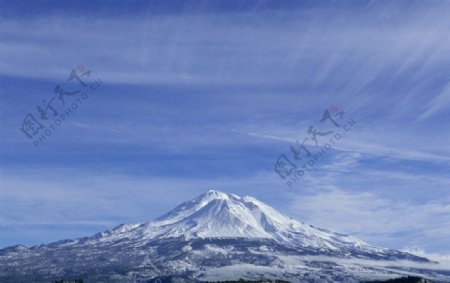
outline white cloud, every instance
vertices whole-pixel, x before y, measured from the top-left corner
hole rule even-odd
[[[416,236],[421,234],[424,241],[429,241],[434,238],[444,239],[450,237],[450,218],[450,198],[420,203],[416,203],[382,198],[371,192],[348,192],[335,188],[328,191],[307,196],[299,196],[291,205],[290,210],[292,214],[296,215],[317,226],[358,235],[364,239],[370,241],[380,243],[388,239],[401,239],[405,241],[417,241]],[[394,236],[399,233],[403,236]]]
[[[411,247],[406,247],[402,249],[403,251],[419,256],[425,257],[434,261],[438,261],[440,266],[445,268],[450,269],[450,254],[432,253],[427,252],[423,249],[417,246],[409,246]]]

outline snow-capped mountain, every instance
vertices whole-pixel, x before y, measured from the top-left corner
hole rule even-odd
[[[362,241],[350,236],[331,232],[315,228],[309,225],[301,223],[280,213],[271,207],[249,196],[242,197],[232,194],[226,194],[215,190],[211,190],[197,198],[182,204],[165,215],[151,222],[127,225],[122,225],[109,232],[102,234],[101,241],[115,240],[122,238],[157,239],[182,237],[187,240],[199,238],[236,238],[259,239],[269,239],[290,247],[316,248],[333,251],[356,248],[368,251],[383,252],[383,249],[371,247]]]
[[[408,274],[428,277],[450,283],[450,274],[433,268],[433,261],[395,250],[375,247],[351,236],[313,227],[286,216],[252,197],[243,197],[212,190],[196,198],[180,205],[168,213],[153,221],[135,224],[123,224],[110,231],[106,231],[93,236],[32,247],[16,246],[0,250],[0,282],[30,281],[35,282],[66,278],[82,278],[88,281],[146,282],[161,276],[173,276],[198,280],[223,280],[245,278],[252,279],[269,278],[303,282],[330,281],[357,282],[362,280],[389,278]]]

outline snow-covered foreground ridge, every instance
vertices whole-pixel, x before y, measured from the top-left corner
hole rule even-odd
[[[0,282],[18,282],[18,280],[36,282],[75,277],[94,282],[101,280],[108,282],[141,282],[168,275],[199,280],[223,280],[243,278],[251,279],[270,278],[301,282],[358,282],[362,280],[391,278],[406,275],[417,275],[444,282],[450,282],[450,272],[438,268],[436,263],[408,253],[372,246],[354,237],[313,227],[282,214],[252,197],[243,197],[211,190],[194,199],[183,203],[168,213],[153,221],[135,224],[123,224],[109,231],[102,232],[93,236],[32,247],[17,246],[0,250]]]

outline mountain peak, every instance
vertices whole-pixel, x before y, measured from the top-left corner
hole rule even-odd
[[[201,195],[203,198],[214,199],[229,199],[230,195],[217,190],[212,189]]]
[[[241,200],[241,197],[231,193],[226,193],[218,190],[212,189],[211,189],[204,193],[202,194],[196,198],[190,201],[192,203],[198,203],[198,205],[203,206],[210,202],[215,200],[224,201],[228,201],[237,200],[237,201]]]

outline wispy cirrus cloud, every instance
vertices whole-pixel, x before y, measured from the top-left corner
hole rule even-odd
[[[428,103],[427,108],[424,113],[423,113],[418,117],[417,121],[422,121],[430,117],[440,111],[447,108],[450,104],[450,84],[447,84],[441,92],[437,95]]]

